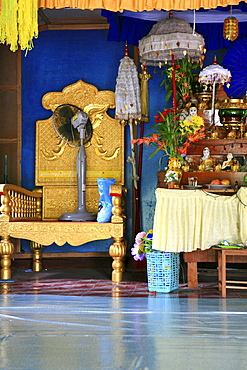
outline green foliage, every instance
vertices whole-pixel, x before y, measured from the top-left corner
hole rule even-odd
[[[192,84],[193,78],[196,74],[192,72],[200,67],[199,63],[193,63],[189,58],[185,57],[179,62],[180,63],[175,65],[175,71],[176,91],[176,95],[177,101],[181,100],[186,101],[189,96]],[[172,96],[173,89],[172,88],[172,67],[166,67],[161,73],[164,77],[160,85],[161,86],[165,86],[166,92],[166,104]]]

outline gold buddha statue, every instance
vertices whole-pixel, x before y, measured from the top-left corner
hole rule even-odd
[[[234,158],[233,161],[231,169],[233,172],[239,172],[240,168],[240,164],[236,158]]]
[[[183,172],[189,172],[190,171],[190,167],[188,162],[185,160],[182,167]]]
[[[214,168],[214,172],[221,172],[222,168],[222,166],[220,162],[218,161],[215,166]]]
[[[214,164],[213,159],[210,155],[210,151],[208,147],[205,147],[203,150],[203,155],[201,159],[201,162],[198,168],[200,172],[201,171],[213,171],[214,169]]]
[[[222,170],[225,171],[231,171],[233,164],[233,155],[232,153],[228,153],[227,155],[227,159],[222,163]]]

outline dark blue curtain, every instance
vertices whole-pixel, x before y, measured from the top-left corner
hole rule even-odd
[[[119,13],[115,13],[107,10],[102,10],[102,16],[106,17],[110,27],[108,33],[108,41],[122,41],[132,45],[138,46],[138,41],[148,34],[152,27],[157,21],[153,21],[123,16]],[[206,49],[209,50],[216,50],[220,48],[225,48],[227,49],[233,45],[233,42],[223,39],[223,23],[209,23],[204,24],[200,23],[196,23],[196,32],[200,34],[204,37]],[[238,38],[235,42],[239,40],[243,37],[247,36],[247,22],[239,22],[239,34]],[[247,11],[247,4],[242,2],[237,6],[243,11]],[[229,13],[229,7],[224,8],[220,7],[216,9],[220,11],[221,10]],[[208,10],[201,9],[200,11],[206,12]]]

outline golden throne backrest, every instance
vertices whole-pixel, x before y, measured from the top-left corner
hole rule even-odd
[[[94,86],[79,80],[78,82],[66,87],[60,92],[51,92],[44,95],[42,102],[44,108],[53,111],[61,104],[71,104],[77,106],[85,111],[88,115],[93,127],[93,135],[91,141],[85,147],[87,157],[86,188],[86,203],[88,211],[96,212],[99,198],[97,183],[97,177],[116,178],[116,184],[124,184],[124,128],[120,121],[112,118],[107,113],[107,109],[115,107],[115,94],[111,91],[100,91]],[[76,157],[79,148],[70,145],[64,142],[56,133],[53,127],[52,116],[49,119],[36,121],[36,159],[35,180],[36,186],[43,186],[43,219],[55,219],[65,212],[70,212],[76,210],[77,200]],[[67,203],[66,210],[64,210],[64,202]]]

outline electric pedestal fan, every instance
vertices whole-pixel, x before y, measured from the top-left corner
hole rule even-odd
[[[59,137],[67,143],[71,145],[80,147],[78,152],[76,162],[78,194],[78,204],[76,212],[66,213],[59,217],[59,221],[76,221],[74,222],[92,221],[96,220],[96,214],[88,212],[86,209],[86,205],[85,201],[86,197],[86,154],[84,145],[92,138],[92,126],[87,114],[81,109],[76,106],[69,104],[58,105],[54,112],[52,121],[54,128]]]

